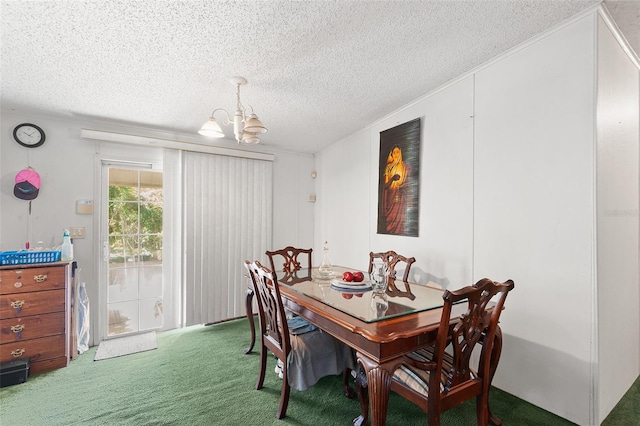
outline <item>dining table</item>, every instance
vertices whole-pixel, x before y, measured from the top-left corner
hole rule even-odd
[[[347,283],[341,280],[344,272],[358,269],[333,265],[331,275],[320,274],[317,268],[304,268],[292,276],[277,278],[285,307],[330,334],[350,347],[355,351],[358,364],[366,376],[371,426],[383,426],[386,421],[391,382],[395,369],[402,363],[404,355],[432,344],[435,340],[442,313],[444,289],[432,283],[421,284],[390,280],[385,292],[373,291],[367,284],[368,278],[365,272],[365,284]],[[491,356],[491,381],[499,360],[501,349],[501,333],[498,328]],[[451,326],[455,326],[455,319],[466,310],[466,305],[453,305]],[[490,413],[493,423],[500,420]],[[356,425],[362,420],[360,416],[353,421]]]

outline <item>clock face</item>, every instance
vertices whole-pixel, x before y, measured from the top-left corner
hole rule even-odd
[[[14,128],[13,135],[16,142],[23,146],[27,147],[32,148],[40,146],[44,143],[45,139],[45,134],[43,130],[39,127],[33,124],[28,123],[24,123],[19,125]]]

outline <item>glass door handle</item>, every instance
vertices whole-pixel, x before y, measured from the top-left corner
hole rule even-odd
[[[108,263],[110,251],[109,253],[109,247],[108,242],[103,242],[103,261]]]

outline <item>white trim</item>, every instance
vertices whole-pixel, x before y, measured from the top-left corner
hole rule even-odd
[[[636,67],[640,70],[640,59],[637,53],[631,48],[630,44],[621,31],[613,19],[609,12],[607,8],[602,4],[598,9],[598,13],[611,32],[614,37],[629,58]]]
[[[94,188],[93,192],[94,196],[93,233],[94,256],[93,258],[94,266],[94,276],[97,280],[96,301],[89,301],[95,308],[90,310],[91,329],[90,334],[93,345],[98,345],[102,340],[102,336],[106,335],[106,328],[109,324],[104,324],[104,320],[105,316],[101,306],[106,299],[106,286],[102,285],[105,280],[105,267],[103,247],[103,230],[101,224],[104,217],[103,207],[105,195],[102,187],[103,175],[102,158],[97,152],[94,156]]]
[[[97,207],[99,211],[99,232],[100,238],[96,240],[99,252],[98,258],[100,263],[100,275],[98,281],[100,296],[99,314],[100,334],[98,336],[98,343],[108,339],[108,330],[109,326],[108,315],[108,293],[109,284],[107,248],[108,246],[108,230],[109,208],[108,204],[109,192],[108,188],[109,184],[108,171],[109,165],[104,163],[104,159],[100,158],[100,203]]]
[[[95,304],[98,312],[96,323],[98,332],[94,337],[94,344],[96,345],[103,341],[121,337],[117,335],[109,336],[108,310],[109,296],[108,289],[109,285],[108,272],[109,274],[108,260],[105,256],[108,243],[108,226],[106,222],[109,217],[109,205],[108,201],[109,185],[108,171],[110,167],[121,168],[131,168],[137,170],[159,170],[163,172],[163,161],[146,162],[129,158],[120,160],[112,156],[100,154],[95,154],[94,159],[97,173],[94,179],[94,191],[97,201],[94,211],[94,240],[96,244],[98,256],[96,256],[98,276],[98,299]],[[167,293],[165,286],[163,284],[161,300],[163,304],[172,305],[175,293]],[[166,330],[165,325],[171,325],[175,323],[174,319],[166,316],[166,311],[161,330]],[[163,237],[167,233],[163,226]],[[164,270],[166,262],[163,262]],[[165,202],[163,208],[167,207]]]
[[[598,271],[597,267],[598,259],[598,207],[597,180],[598,146],[598,110],[599,66],[599,25],[598,14],[594,14],[592,29],[593,67],[592,71],[593,81],[593,107],[592,128],[593,135],[592,144],[591,189],[592,204],[591,215],[592,226],[591,253],[591,280],[590,284],[591,304],[590,337],[591,335],[590,350],[589,411],[589,425],[597,425],[600,411],[599,395],[600,385],[599,346],[598,333],[599,329],[598,298]]]
[[[83,138],[104,141],[162,148],[168,148],[186,151],[215,154],[227,156],[269,161],[274,161],[275,154],[241,150],[237,149],[206,145],[183,141],[157,138],[120,133],[88,129],[81,129],[81,134]]]

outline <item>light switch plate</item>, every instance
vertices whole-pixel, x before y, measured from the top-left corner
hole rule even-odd
[[[70,235],[71,239],[84,239],[86,236],[86,232],[85,227],[71,227],[69,231],[70,231]]]

